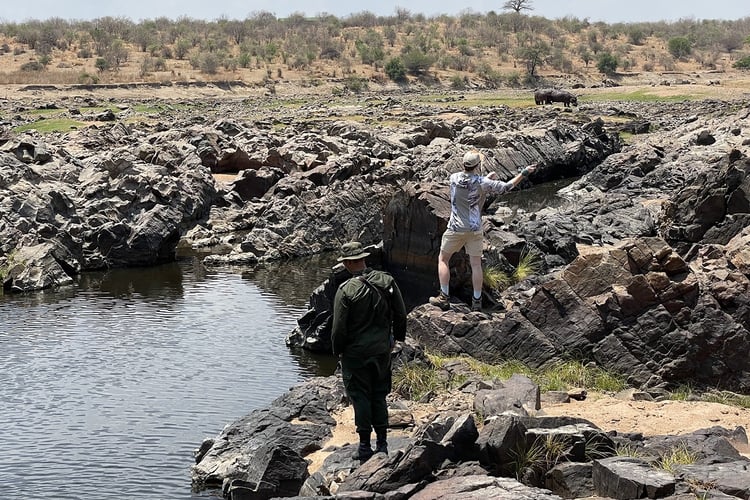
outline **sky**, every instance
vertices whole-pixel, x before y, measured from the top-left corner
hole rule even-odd
[[[33,19],[42,20],[55,17],[71,20],[85,20],[108,16],[129,18],[134,21],[164,17],[174,19],[185,17],[210,21],[223,17],[230,19],[244,19],[262,11],[270,12],[280,19],[294,12],[313,17],[326,12],[340,18],[365,11],[384,16],[394,15],[397,9],[431,17],[443,14],[454,16],[465,12],[484,13],[491,11],[501,13],[504,0],[477,0],[468,4],[451,0],[382,0],[375,2],[347,0],[163,0],[3,0],[0,9],[0,21],[21,22]],[[553,19],[569,16],[610,23],[624,22],[673,21],[681,19],[718,19],[733,20],[750,17],[750,3],[746,0],[530,0],[533,10],[527,13]]]

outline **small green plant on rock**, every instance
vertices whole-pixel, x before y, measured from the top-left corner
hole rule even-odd
[[[689,449],[685,443],[681,443],[662,455],[656,463],[656,467],[672,473],[676,472],[676,467],[680,465],[688,465],[693,464],[697,461],[698,457],[696,453]]]
[[[521,445],[511,452],[513,458],[510,465],[512,471],[517,480],[531,480],[542,477],[550,470],[563,460],[570,453],[571,448],[566,438],[550,434],[536,439],[532,445],[528,447]]]
[[[484,283],[488,288],[494,291],[501,291],[537,273],[541,270],[541,259],[538,253],[532,250],[525,248],[521,253],[518,264],[511,273],[504,272],[499,266],[488,266],[483,269]]]
[[[615,450],[615,455],[623,457],[642,458],[644,455],[642,451],[637,447],[633,445],[626,444],[622,444],[617,446]]]

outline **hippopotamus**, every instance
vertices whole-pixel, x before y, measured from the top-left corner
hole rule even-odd
[[[551,89],[536,89],[534,95],[535,105],[550,104],[549,97],[553,90]]]
[[[578,106],[577,97],[573,94],[567,91],[554,89],[550,92],[548,99],[548,103],[557,102],[563,102],[564,107],[568,107],[572,104],[574,106]]]
[[[535,103],[538,105],[545,104],[550,104],[554,102],[562,102],[565,108],[571,105],[577,106],[577,97],[573,94],[564,90],[552,89],[537,89],[534,94]]]

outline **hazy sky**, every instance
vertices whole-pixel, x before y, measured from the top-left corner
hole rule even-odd
[[[441,14],[455,15],[467,11],[482,13],[490,11],[501,12],[504,0],[478,0],[468,3],[445,0],[383,0],[375,2],[345,0],[165,0],[2,0],[0,20],[13,22],[54,17],[80,20],[108,16],[129,18],[134,21],[164,17],[175,19],[183,16],[196,19],[214,20],[222,16],[232,19],[244,19],[254,12],[267,11],[281,18],[293,13],[300,13],[310,16],[326,13],[342,18],[354,13],[368,11],[378,15],[393,15],[398,7],[414,14],[423,14],[429,17]],[[750,16],[750,3],[746,0],[532,0],[533,14],[553,19],[569,15],[584,19],[609,22],[673,21],[683,18],[706,19],[738,19]]]

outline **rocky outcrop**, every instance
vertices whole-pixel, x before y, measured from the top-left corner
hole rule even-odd
[[[187,155],[177,164],[146,163],[127,149],[120,148],[78,159],[62,149],[53,153],[39,140],[28,138],[7,142],[0,152],[0,212],[0,267],[4,288],[15,291],[35,290],[68,283],[81,271],[112,267],[145,266],[173,260],[177,244],[182,234],[206,214],[216,198],[215,184],[208,171],[200,166],[198,158]]]
[[[490,363],[516,358],[534,367],[569,358],[591,361],[606,369],[627,375],[629,384],[640,386],[678,385],[687,381],[704,386],[718,385],[741,392],[750,391],[750,363],[743,353],[750,340],[749,310],[750,277],[735,270],[720,246],[704,247],[689,265],[661,238],[640,238],[608,249],[590,250],[549,279],[510,289],[504,293],[506,311],[493,313],[469,313],[465,306],[456,305],[447,313],[428,305],[415,308],[408,317],[408,332],[429,348],[447,355],[467,354]]]
[[[270,496],[289,496],[299,491],[302,483],[307,477],[307,467],[302,457],[320,448],[331,436],[330,427],[336,423],[329,413],[344,402],[343,386],[338,378],[330,377],[326,379],[315,379],[299,385],[277,399],[267,409],[257,410],[226,427],[217,437],[205,440],[196,452],[196,464],[191,470],[193,484],[196,489],[223,487],[227,491],[247,492],[262,484],[270,487]]]
[[[389,454],[378,453],[363,464],[352,458],[357,443],[327,446],[328,455],[317,470],[309,471],[303,458],[320,448],[319,441],[301,429],[331,424],[325,413],[342,403],[340,381],[335,377],[314,379],[292,389],[289,394],[273,403],[269,409],[255,412],[226,428],[217,439],[205,442],[192,473],[195,489],[221,487],[226,499],[295,498],[338,498],[410,499],[457,498],[544,499],[605,497],[610,498],[673,498],[681,494],[701,495],[708,490],[721,492],[729,498],[748,498],[750,460],[742,457],[731,443],[748,444],[745,428],[727,429],[715,427],[677,436],[623,435],[601,429],[584,419],[545,416],[539,408],[539,388],[523,376],[516,375],[508,380],[480,380],[472,376],[463,386],[461,399],[486,412],[480,422],[468,407],[433,412],[401,437],[389,436]],[[486,406],[488,392],[503,393],[510,406]],[[688,465],[674,465],[669,460],[677,451],[683,454]],[[409,407],[402,401],[392,401],[392,415]],[[391,426],[401,425],[404,419],[391,418]],[[275,423],[269,420],[269,414],[281,417]]]

